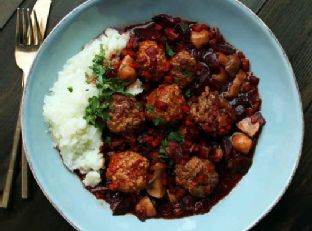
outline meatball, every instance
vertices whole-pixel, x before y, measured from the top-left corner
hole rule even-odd
[[[113,100],[110,106],[112,108],[109,114],[111,118],[107,121],[107,125],[110,130],[114,133],[120,133],[134,130],[144,123],[145,119],[144,113],[141,108],[141,106],[136,100],[134,97],[128,97],[116,94],[114,95],[113,96]]]
[[[149,166],[149,163],[147,159],[136,152],[127,151],[118,153],[112,155],[107,169],[106,174],[107,179],[112,180],[108,187],[112,190],[118,190],[124,192],[138,192],[146,186],[147,180],[147,170]]]
[[[149,81],[153,82],[161,80],[165,72],[169,69],[167,60],[166,59],[164,49],[158,45],[155,41],[145,41],[140,43],[137,58],[137,62],[139,65],[139,74],[145,81]]]
[[[192,159],[188,161],[185,165],[176,165],[175,173],[176,175],[176,183],[181,186],[188,190],[191,195],[198,197],[204,197],[210,194],[218,183],[219,179],[218,173],[215,171],[215,167],[209,160],[205,159],[201,159],[197,157],[193,157]]]
[[[167,123],[172,123],[180,120],[183,118],[182,107],[186,105],[186,102],[182,93],[178,86],[174,84],[170,85],[163,84],[149,94],[147,98],[146,109],[146,117],[151,120],[160,119]]]
[[[172,66],[171,73],[170,73],[173,78],[173,80],[176,84],[182,88],[183,88],[190,84],[194,78],[196,61],[195,60],[188,51],[182,51],[178,53],[171,59],[171,68]]]
[[[205,90],[198,98],[198,102],[191,105],[190,113],[195,122],[197,122],[206,133],[210,133],[213,135],[223,135],[227,134],[232,127],[232,124],[236,121],[236,117],[234,108],[221,96],[216,92],[210,92],[207,86]]]

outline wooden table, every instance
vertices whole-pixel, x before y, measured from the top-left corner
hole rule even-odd
[[[312,126],[312,20],[312,0],[241,0],[261,17],[272,30],[279,40],[286,51],[294,69],[301,93],[305,118],[305,135],[302,155],[298,169],[290,186],[280,201],[267,216],[262,219],[252,230],[298,230],[307,231],[312,230]],[[21,89],[21,73],[15,65],[14,52],[15,14],[0,33],[0,151],[0,175],[4,174],[11,147]],[[32,198],[28,200],[21,200],[20,195],[20,175],[18,171],[13,188],[13,197],[9,209],[0,211],[0,230],[6,231],[17,230],[54,230],[61,231],[73,229],[55,210],[45,197],[34,180],[32,178]],[[53,0],[48,27],[48,33],[64,15],[85,0]],[[25,0],[22,7],[32,7],[35,0]]]

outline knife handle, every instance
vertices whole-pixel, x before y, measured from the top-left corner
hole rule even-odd
[[[22,144],[21,151],[21,195],[22,199],[28,199],[29,195],[29,176],[28,163],[26,157],[25,151],[23,146]]]
[[[1,201],[0,207],[5,208],[9,207],[8,206],[11,194],[13,179],[14,174],[16,165],[16,160],[17,156],[18,146],[20,142],[21,132],[21,120],[20,118],[21,108],[20,106],[19,110],[14,136],[10,157],[9,164],[6,177],[3,191]]]

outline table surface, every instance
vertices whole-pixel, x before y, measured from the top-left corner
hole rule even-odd
[[[272,211],[265,216],[252,230],[300,230],[305,231],[312,230],[312,167],[312,67],[312,0],[241,0],[264,20],[278,38],[285,50],[292,64],[298,83],[302,99],[305,123],[305,133],[302,156],[296,174],[285,194]],[[0,160],[0,176],[5,174],[10,152],[21,92],[21,72],[15,64],[14,53],[15,19],[15,13],[0,32]],[[20,199],[20,173],[18,168],[13,188],[13,193],[10,207],[6,210],[0,210],[0,230],[30,230],[34,231],[43,229],[47,231],[52,230],[64,231],[73,229],[55,210],[42,193],[35,181],[31,177],[31,198],[27,200]],[[75,7],[85,0],[53,0],[48,25],[48,33],[56,25],[59,20]],[[24,0],[22,7],[32,7],[35,0]],[[3,177],[0,177],[0,188],[3,186]]]

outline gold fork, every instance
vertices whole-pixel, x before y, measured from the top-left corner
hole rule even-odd
[[[21,9],[17,8],[16,30],[15,53],[16,62],[18,66],[23,72],[23,80],[22,84],[25,85],[30,67],[36,55],[37,51],[39,47],[42,42],[42,38],[40,33],[40,29],[38,23],[36,12],[34,12],[34,16],[32,20],[29,9]],[[20,117],[21,107],[20,105],[16,126],[8,169],[2,194],[0,196],[0,207],[7,208],[10,198],[15,167],[15,163],[17,158],[17,152],[18,146],[20,142],[21,132],[21,124]],[[28,177],[27,162],[24,151],[22,146],[22,198],[28,198]]]

